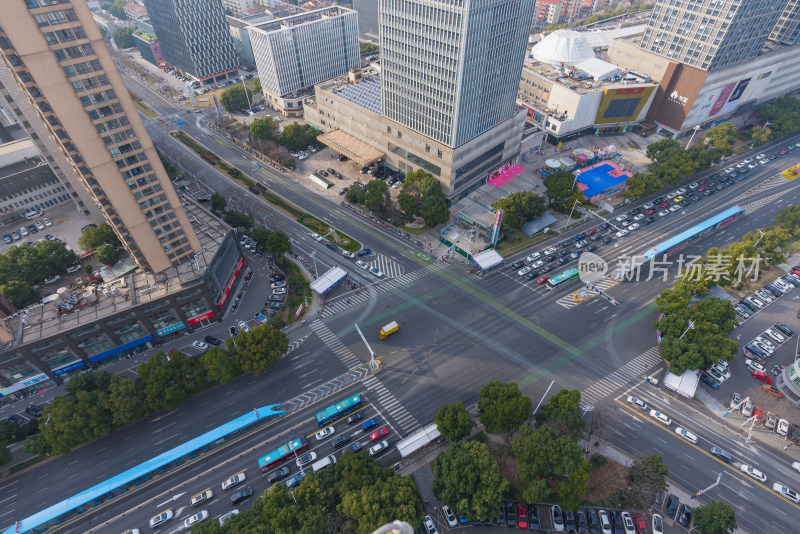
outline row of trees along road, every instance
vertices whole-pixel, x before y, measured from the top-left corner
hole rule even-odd
[[[138,377],[134,379],[101,371],[72,377],[66,386],[65,393],[44,408],[42,420],[50,420],[42,432],[47,445],[46,452],[65,454],[78,445],[110,435],[120,427],[147,417],[158,411],[174,409],[180,401],[216,384],[227,384],[243,372],[261,376],[288,348],[288,339],[272,322],[253,327],[249,333],[241,332],[236,338],[235,347],[231,338],[226,340],[227,350],[214,347],[201,354],[191,358],[178,351],[167,353],[160,351],[137,368]]]
[[[288,236],[283,232],[279,230],[269,230],[261,226],[254,226],[252,216],[233,210],[226,210],[227,202],[224,196],[214,192],[210,198],[210,209],[213,214],[224,219],[226,223],[235,228],[240,228],[247,232],[250,237],[258,244],[262,246],[268,253],[279,256],[292,251]]]

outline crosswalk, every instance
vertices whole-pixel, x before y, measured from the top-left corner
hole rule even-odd
[[[598,381],[581,393],[581,402],[587,404],[594,404],[610,396],[620,388],[628,384],[632,379],[640,377],[656,365],[662,362],[662,358],[657,347],[652,347],[609,375]]]
[[[402,276],[404,273],[403,265],[382,254],[378,253],[376,259],[366,263],[371,267],[375,267],[383,273],[385,278],[396,278]]]
[[[765,205],[770,204],[777,199],[786,195],[782,192],[775,194],[754,201],[750,203],[746,204],[742,206],[747,212],[752,212],[761,207]]]
[[[347,346],[345,346],[337,336],[321,320],[317,319],[311,323],[311,328],[323,342],[339,359],[348,369],[355,367],[361,364],[361,363],[350,350]]]
[[[409,413],[408,411],[380,381],[373,375],[362,381],[362,384],[370,391],[374,392],[376,397],[373,403],[377,405],[381,412],[392,417],[396,425],[400,427],[403,433],[407,434],[415,430],[421,426],[414,416]]]
[[[564,308],[570,309],[591,298],[598,296],[600,293],[589,290],[583,291],[582,287],[576,287],[576,289],[568,294],[558,299],[556,302]],[[595,281],[592,285],[602,291],[605,291],[619,283],[619,281],[609,275],[605,275],[602,279]]]
[[[445,268],[448,264],[438,261],[413,272],[404,274],[396,278],[387,279],[380,283],[375,285],[374,289],[380,293],[384,293],[400,287],[427,275]],[[369,292],[363,290],[358,293],[336,297],[326,302],[324,310],[321,316],[324,319],[367,301],[370,297]]]

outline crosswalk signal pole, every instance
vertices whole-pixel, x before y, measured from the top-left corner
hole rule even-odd
[[[376,363],[375,354],[371,347],[365,338],[363,334],[360,329],[356,323],[353,323],[359,335],[371,354],[370,367],[374,369],[376,367]]]

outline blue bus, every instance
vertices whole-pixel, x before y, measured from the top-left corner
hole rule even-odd
[[[329,422],[336,420],[356,409],[361,406],[362,400],[358,394],[354,394],[317,413],[315,416],[318,426],[323,427]]]
[[[644,261],[645,265],[654,259],[676,250],[718,228],[729,223],[745,212],[745,209],[739,206],[734,206],[708,219],[676,236],[658,244],[650,248],[643,253]]]
[[[309,447],[309,443],[303,435],[290,441],[258,459],[258,468],[263,473],[267,471],[274,466],[280,463],[289,457],[294,456],[301,451]]]
[[[549,288],[555,288],[559,286],[567,283],[573,280],[579,276],[579,272],[577,268],[569,268],[563,272],[550,278],[548,281]]]

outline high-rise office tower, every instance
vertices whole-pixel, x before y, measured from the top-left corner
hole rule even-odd
[[[184,261],[201,248],[119,73],[84,0],[27,0],[23,2],[5,2],[0,13],[0,52],[5,63],[72,165],[80,180],[137,263],[144,268],[157,272]]]
[[[513,114],[535,2],[527,0],[380,0],[381,94],[383,116],[448,146],[457,147],[510,118]]]
[[[800,30],[800,0],[789,0],[779,18],[769,38],[773,41],[788,45],[792,45],[796,44]]]
[[[188,74],[201,81],[209,83],[238,71],[238,63],[236,52],[225,16],[221,0],[145,0],[146,7],[166,61]]]
[[[359,38],[371,41],[378,42],[380,21],[379,12],[379,3],[374,0],[353,0],[353,9],[357,12],[358,20]]]
[[[786,4],[786,0],[657,0],[651,17],[640,44],[642,48],[684,64],[711,71],[755,57],[764,45]]]

